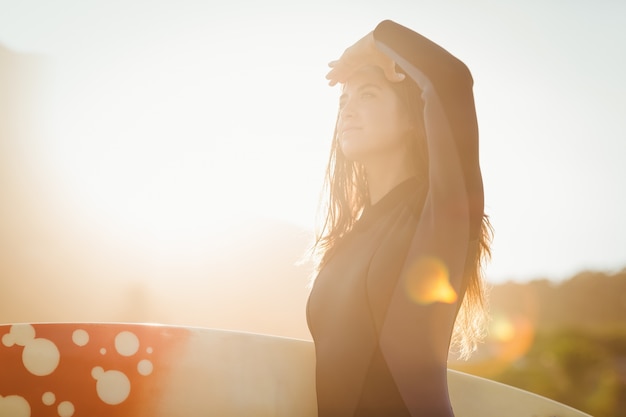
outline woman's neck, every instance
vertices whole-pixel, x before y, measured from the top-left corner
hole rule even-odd
[[[403,160],[393,164],[369,164],[365,166],[369,190],[370,204],[375,204],[379,201],[390,191],[398,185],[416,174],[414,170],[409,167],[407,163]]]

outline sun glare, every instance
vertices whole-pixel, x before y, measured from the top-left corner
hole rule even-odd
[[[457,294],[450,284],[448,270],[444,263],[440,259],[429,257],[424,257],[416,261],[407,274],[406,283],[406,289],[410,299],[419,304],[430,304],[435,302],[454,303],[457,299]]]
[[[310,178],[318,178],[321,184],[325,148],[318,144],[319,154],[311,153],[307,145],[316,133],[313,129],[303,130],[298,123],[309,115],[301,108],[294,108],[293,86],[302,74],[292,73],[291,79],[284,77],[294,70],[256,67],[255,72],[234,60],[225,69],[214,64],[215,51],[196,52],[191,44],[181,51],[178,44],[139,51],[99,51],[93,56],[57,60],[51,104],[49,160],[65,189],[58,195],[69,196],[83,215],[97,219],[109,233],[114,229],[141,245],[165,251],[182,251],[227,229],[232,232],[243,219],[253,217],[270,217],[308,227],[312,226],[319,184]],[[309,94],[305,104],[311,111],[325,107]],[[322,74],[315,74],[323,85]]]

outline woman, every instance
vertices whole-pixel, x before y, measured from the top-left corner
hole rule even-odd
[[[453,339],[467,352],[479,327],[474,317],[482,311],[481,258],[489,253],[490,226],[483,211],[483,190],[478,158],[478,135],[470,72],[463,63],[426,38],[392,21],[383,21],[374,30],[345,51],[339,60],[330,63],[329,85],[343,84],[326,181],[329,200],[325,219],[314,248],[320,262],[307,307],[307,318],[316,348],[316,384],[319,416],[453,416],[447,391],[447,356]]]

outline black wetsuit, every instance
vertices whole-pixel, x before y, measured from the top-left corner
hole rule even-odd
[[[447,389],[447,356],[455,318],[465,290],[465,263],[474,256],[483,213],[483,190],[478,158],[478,133],[470,72],[464,64],[439,46],[409,29],[390,21],[383,21],[375,28],[374,37],[378,47],[398,64],[422,88],[429,163],[429,179],[421,182],[414,177],[400,184],[375,204],[367,207],[353,229],[340,242],[316,279],[307,306],[307,318],[316,349],[316,383],[319,417],[359,416],[453,416]],[[444,266],[447,280],[458,296],[456,301],[424,297],[407,288],[407,284],[433,279],[419,275],[425,270],[414,266],[424,264]]]

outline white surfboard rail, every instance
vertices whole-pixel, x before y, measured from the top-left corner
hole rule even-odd
[[[511,386],[465,373],[448,369],[448,384],[450,397],[456,417],[495,417],[499,416],[508,417],[591,417],[590,415],[545,397]]]

